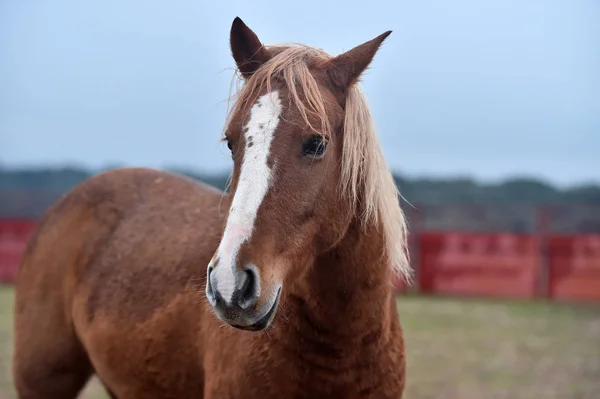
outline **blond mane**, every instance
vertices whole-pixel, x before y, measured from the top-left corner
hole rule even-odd
[[[361,214],[356,215],[364,224],[371,223],[382,227],[386,244],[388,260],[393,270],[407,281],[412,280],[412,271],[409,260],[407,244],[407,223],[403,212],[399,204],[399,192],[392,175],[386,164],[367,102],[358,84],[354,84],[349,90],[346,98],[341,171],[341,183],[342,195],[349,197],[357,214],[360,202]],[[276,78],[285,84],[290,93],[290,100],[299,111],[307,124],[313,131],[331,138],[332,134],[326,111],[326,105],[317,82],[310,72],[309,66],[314,63],[327,61],[332,57],[319,49],[300,44],[292,44],[267,47],[274,56],[262,66],[246,81],[238,74],[236,95],[233,107],[228,111],[226,129],[235,113],[247,111],[254,103],[264,87],[270,92],[271,81]],[[317,128],[310,121],[316,119],[321,123]],[[304,96],[306,102],[302,102],[300,94]]]

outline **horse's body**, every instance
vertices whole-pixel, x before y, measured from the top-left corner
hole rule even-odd
[[[390,290],[359,292],[352,281],[341,281],[333,269],[329,280],[319,273],[324,294],[314,293],[324,314],[317,313],[310,307],[317,306],[298,297],[283,298],[288,317],[279,319],[278,327],[263,333],[244,332],[223,327],[210,311],[199,287],[205,282],[205,268],[219,243],[220,227],[219,208],[226,209],[228,199],[215,190],[181,177],[150,170],[123,169],[97,176],[79,186],[47,214],[24,256],[17,287],[16,364],[16,383],[22,398],[72,398],[93,372],[120,398],[202,398],[248,398],[393,397],[382,394],[400,385],[404,373],[402,341],[391,339],[400,331]],[[360,306],[377,294],[381,295],[382,313],[363,314]]]
[[[359,215],[329,220],[309,231],[314,215],[333,209],[345,210],[343,201],[323,210],[321,204],[313,205],[294,231],[276,238],[283,241],[287,235],[306,233],[278,250],[281,255],[268,262],[263,257],[274,252],[278,242],[254,240],[268,230],[264,213],[258,213],[251,243],[262,248],[259,256],[242,246],[237,257],[254,258],[253,280],[245,282],[261,286],[244,294],[258,304],[251,307],[244,302],[231,314],[231,303],[224,301],[229,270],[223,264],[223,238],[233,197],[243,184],[239,182],[239,164],[235,161],[232,197],[213,188],[174,174],[145,169],[121,169],[99,175],[82,182],[49,210],[34,233],[24,254],[16,286],[14,380],[20,398],[74,398],[93,373],[97,375],[113,396],[121,399],[144,398],[267,398],[401,398],[405,373],[404,347],[391,283],[390,258],[384,255],[388,246],[379,222],[366,223]],[[269,298],[275,298],[268,322],[259,311]],[[268,193],[259,211],[272,204]],[[212,287],[207,275],[207,270],[216,275]],[[319,193],[325,202],[327,185]],[[278,199],[285,201],[285,191],[280,191]],[[328,153],[341,154],[338,146]],[[266,269],[272,263],[282,269]]]

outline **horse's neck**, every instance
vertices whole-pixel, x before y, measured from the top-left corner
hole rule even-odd
[[[323,338],[329,335],[342,345],[344,340],[359,341],[369,334],[376,334],[384,339],[391,325],[392,314],[395,309],[392,304],[391,272],[384,254],[384,239],[381,233],[382,229],[375,226],[362,227],[357,222],[352,224],[343,240],[329,253],[320,257],[298,285],[298,295],[290,295],[290,305],[299,308],[297,323],[304,323]]]

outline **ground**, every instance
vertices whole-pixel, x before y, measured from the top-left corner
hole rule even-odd
[[[574,306],[541,302],[526,302],[402,296],[398,298],[398,307],[406,339],[408,362],[408,384],[405,399],[501,399],[532,399],[549,398],[572,399],[600,399],[600,306]],[[16,398],[11,382],[12,320],[13,289],[7,286],[0,288],[0,399]],[[106,398],[100,386],[93,380],[81,397],[87,399]]]
[[[455,399],[536,399],[545,398],[568,399],[600,399],[600,306],[572,306],[554,303],[484,300],[467,300],[414,297],[399,297],[398,304],[401,322],[405,330],[408,364],[408,386],[406,399],[428,399],[432,398]]]

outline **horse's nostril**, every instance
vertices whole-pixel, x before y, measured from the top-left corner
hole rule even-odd
[[[240,273],[239,296],[239,303],[240,307],[245,308],[252,306],[257,302],[258,296],[258,280],[256,272],[254,268],[248,267]]]
[[[245,300],[246,298],[255,296],[256,290],[255,281],[256,283],[256,278],[254,272],[250,270],[245,270],[246,277],[246,281],[244,285],[244,287],[242,291],[242,296]]]
[[[211,303],[214,303],[216,299],[211,277],[211,274],[213,270],[213,267],[209,266],[207,272],[207,281],[206,294],[208,298]]]
[[[251,290],[252,279],[252,275],[250,275],[247,271],[243,271],[240,275],[240,281],[238,289],[241,296],[243,299],[246,295],[246,293],[250,288]]]

